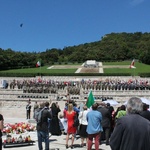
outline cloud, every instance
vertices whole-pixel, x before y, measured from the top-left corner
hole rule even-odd
[[[138,5],[144,2],[146,0],[132,0],[130,4],[134,6],[137,5]]]

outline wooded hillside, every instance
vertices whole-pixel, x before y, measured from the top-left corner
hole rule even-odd
[[[60,64],[63,62],[67,64],[67,63],[72,62],[72,63],[79,62],[77,63],[83,62],[87,60],[106,61],[119,61],[136,59],[143,63],[148,64],[150,64],[150,33],[144,33],[140,32],[132,33],[128,33],[122,32],[124,33],[115,33],[107,34],[104,36],[98,41],[93,42],[89,43],[86,43],[75,46],[69,46],[62,49],[58,49],[54,48],[52,49],[48,49],[43,52],[39,53],[35,52],[19,52],[11,49],[7,49],[5,50],[1,48],[0,49],[0,70],[10,69],[15,68],[22,68],[35,67],[37,61],[41,60],[41,62],[42,66],[47,64],[49,65],[54,63],[57,62]]]

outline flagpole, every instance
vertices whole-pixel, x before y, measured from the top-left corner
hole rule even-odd
[[[40,68],[39,75],[41,78],[41,59],[37,61],[39,62],[36,63],[36,67]]]
[[[103,99],[103,95],[102,84],[102,79],[101,81],[101,96]]]
[[[41,59],[39,59],[40,67],[40,72],[39,73],[41,79]]]

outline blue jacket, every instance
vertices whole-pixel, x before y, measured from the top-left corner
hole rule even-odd
[[[95,110],[92,110],[88,112],[87,115],[87,122],[88,120],[87,130],[86,130],[88,134],[95,134],[99,132],[102,132],[103,130],[101,123],[102,119],[102,115],[99,111]]]

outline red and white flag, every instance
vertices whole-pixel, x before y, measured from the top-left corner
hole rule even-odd
[[[40,67],[41,65],[40,61],[39,61],[36,63],[36,67]]]
[[[129,67],[130,68],[137,68],[133,65],[135,65],[135,61],[134,58]]]

